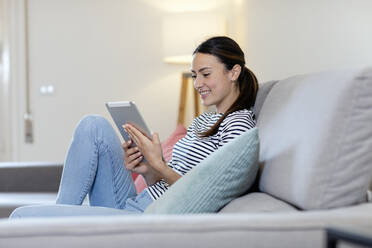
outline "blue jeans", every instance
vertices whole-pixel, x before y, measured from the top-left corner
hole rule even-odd
[[[27,206],[18,208],[11,214],[10,218],[52,216],[106,215],[131,214],[136,214],[143,213],[147,206],[154,202],[146,190],[137,195],[130,171],[126,170],[123,161],[123,150],[120,141],[110,123],[102,117],[98,116],[86,116],[79,123],[76,129],[66,157],[62,176],[58,194],[56,201],[57,205],[49,205]],[[81,205],[88,194],[90,206]]]

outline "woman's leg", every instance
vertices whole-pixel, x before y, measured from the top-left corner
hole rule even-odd
[[[115,215],[136,214],[140,214],[140,212],[135,212],[119,209],[110,208],[104,207],[99,207],[95,206],[95,207],[84,205],[83,206],[77,205],[67,205],[58,204],[54,205],[36,205],[26,206],[20,207],[14,210],[9,217],[10,219],[21,218],[37,218],[41,217],[45,218],[54,217],[60,217],[83,216],[104,216]]]
[[[20,207],[13,211],[10,218],[41,217],[104,215],[141,214],[153,201],[151,197],[145,189],[137,196],[134,184],[132,180],[131,173],[125,169],[123,162],[123,151],[119,140],[110,123],[102,117],[96,116],[87,116],[81,120],[75,131],[66,159],[58,195],[57,200],[57,205],[41,205]],[[76,206],[81,204],[87,194],[89,194],[90,206]]]
[[[89,201],[91,206],[100,206],[121,209],[125,207],[126,200],[136,196],[136,190],[130,172],[126,170],[123,161],[123,151],[120,141],[110,123],[102,117],[98,116],[86,116],[81,120],[76,129],[70,146],[66,158],[59,190],[56,204],[62,204],[81,205],[87,194],[89,194]]]
[[[142,214],[145,210],[153,201],[151,197],[148,192],[144,189],[138,196],[127,199],[124,209],[118,209],[105,207],[72,205],[64,205],[60,204],[52,205],[37,205],[20,207],[14,210],[9,217],[12,219],[17,218],[40,217],[49,217],[84,216],[100,216],[117,215],[138,214]]]

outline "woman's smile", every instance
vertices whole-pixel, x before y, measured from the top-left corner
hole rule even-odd
[[[211,90],[199,90],[199,93],[202,99],[204,100],[211,94]]]

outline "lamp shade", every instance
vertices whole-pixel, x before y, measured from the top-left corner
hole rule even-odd
[[[226,35],[226,21],[224,16],[212,13],[198,12],[184,12],[180,13],[169,14],[163,17],[163,48],[164,62],[174,64],[190,64],[193,51],[201,42],[210,37],[218,35]]]

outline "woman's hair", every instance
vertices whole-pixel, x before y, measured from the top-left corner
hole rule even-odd
[[[203,137],[207,137],[216,134],[220,125],[227,115],[236,111],[244,109],[249,109],[254,106],[258,89],[258,84],[257,79],[253,72],[246,67],[244,53],[236,42],[229,37],[221,36],[217,36],[209,39],[200,44],[192,54],[200,53],[209,54],[214,56],[224,65],[227,70],[231,70],[236,64],[241,66],[241,71],[237,81],[239,91],[239,95],[237,99],[210,129],[200,134]]]

